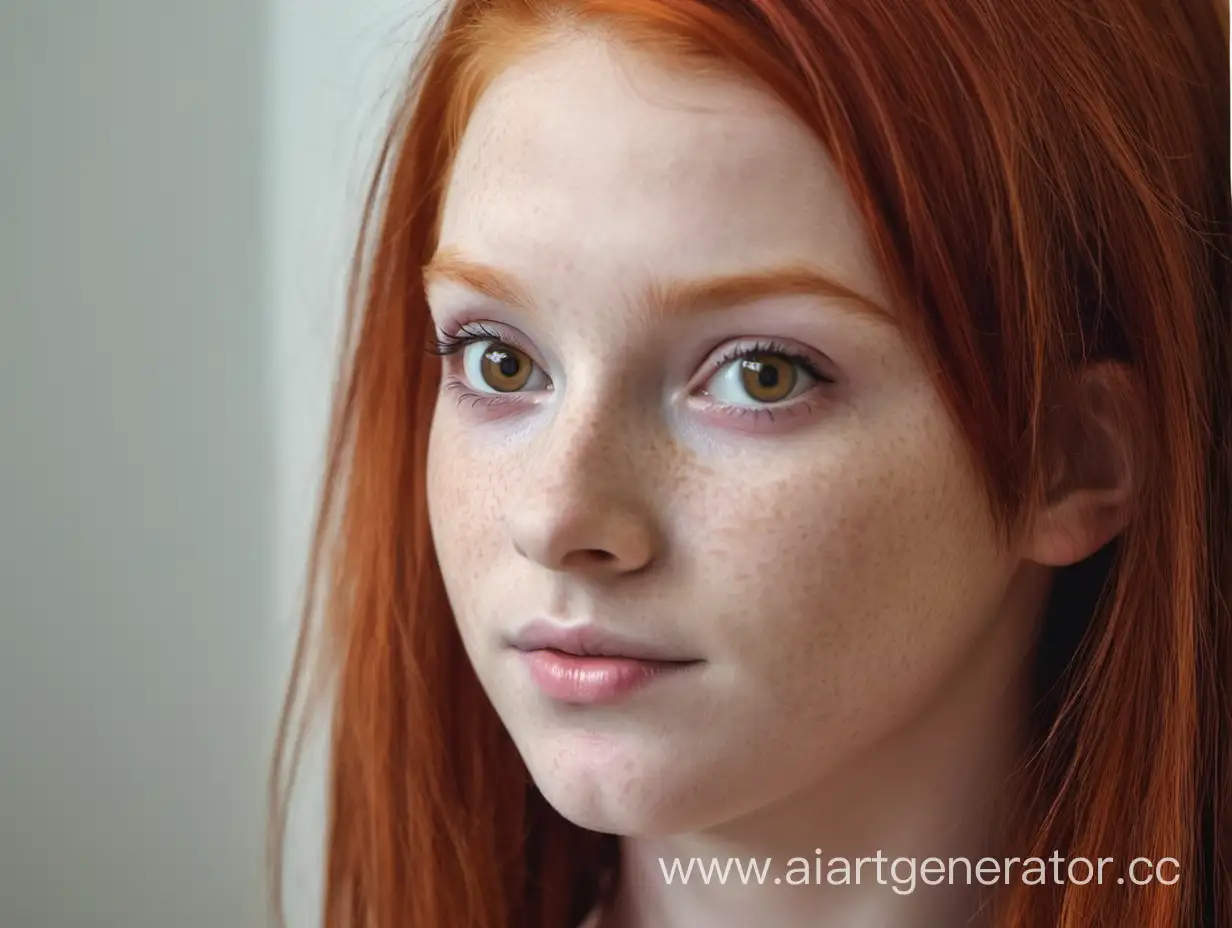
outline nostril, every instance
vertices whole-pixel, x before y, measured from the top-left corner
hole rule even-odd
[[[608,550],[600,549],[580,549],[570,552],[564,559],[564,567],[602,567],[610,565],[617,560],[616,555]]]
[[[510,516],[509,539],[519,556],[553,571],[605,574],[620,574],[639,571],[654,559],[657,537],[649,515],[626,506],[573,504],[553,511],[530,510]]]

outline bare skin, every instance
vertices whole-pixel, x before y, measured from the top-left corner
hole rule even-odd
[[[446,359],[429,458],[430,517],[446,588],[471,661],[540,789],[561,814],[584,827],[623,835],[624,877],[605,927],[975,925],[979,886],[896,889],[887,864],[865,863],[860,885],[786,887],[789,859],[837,858],[982,856],[994,842],[989,810],[1015,760],[1026,695],[1023,673],[1049,587],[1050,567],[1087,556],[1117,531],[1119,494],[1058,505],[1007,546],[995,532],[980,477],[917,352],[897,325],[898,312],[849,199],[819,142],[765,91],[736,77],[681,75],[598,37],[568,37],[509,67],[478,102],[447,189],[439,253],[428,274],[429,305],[440,333],[480,339]],[[508,639],[533,620],[589,624],[694,662],[612,702],[575,705],[543,694]],[[703,280],[786,269],[814,273],[860,295],[867,304],[821,292],[715,294],[687,306],[665,298]],[[773,858],[768,885],[666,884],[659,860]],[[494,270],[514,291],[480,293]]]

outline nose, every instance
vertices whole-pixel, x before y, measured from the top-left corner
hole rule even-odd
[[[524,493],[511,510],[508,525],[513,544],[518,554],[555,571],[608,579],[644,570],[657,559],[662,541],[660,527],[647,490],[653,480],[653,449],[634,452],[628,432],[595,415],[554,422],[535,454],[535,464],[525,472]]]

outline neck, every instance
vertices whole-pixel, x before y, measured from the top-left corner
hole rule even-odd
[[[839,771],[806,790],[754,815],[696,834],[621,839],[621,882],[602,923],[605,928],[676,928],[701,924],[717,928],[748,925],[925,928],[980,925],[994,886],[983,886],[976,867],[982,857],[1002,858],[998,832],[1000,806],[1022,751],[1031,680],[1023,658],[1030,652],[1047,584],[1022,578],[1032,588],[1020,615],[1004,615],[975,649],[961,671],[916,717]]]

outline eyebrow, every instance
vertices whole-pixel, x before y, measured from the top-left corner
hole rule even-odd
[[[701,311],[722,309],[773,297],[795,295],[823,296],[839,300],[860,314],[896,327],[897,321],[884,307],[820,270],[804,263],[796,263],[727,275],[718,275],[692,280],[675,281],[653,284],[646,300],[655,310],[665,315],[685,315]],[[485,296],[525,311],[532,311],[533,305],[526,288],[512,273],[464,258],[456,249],[446,248],[438,252],[423,268],[424,278],[448,280],[465,286]]]

